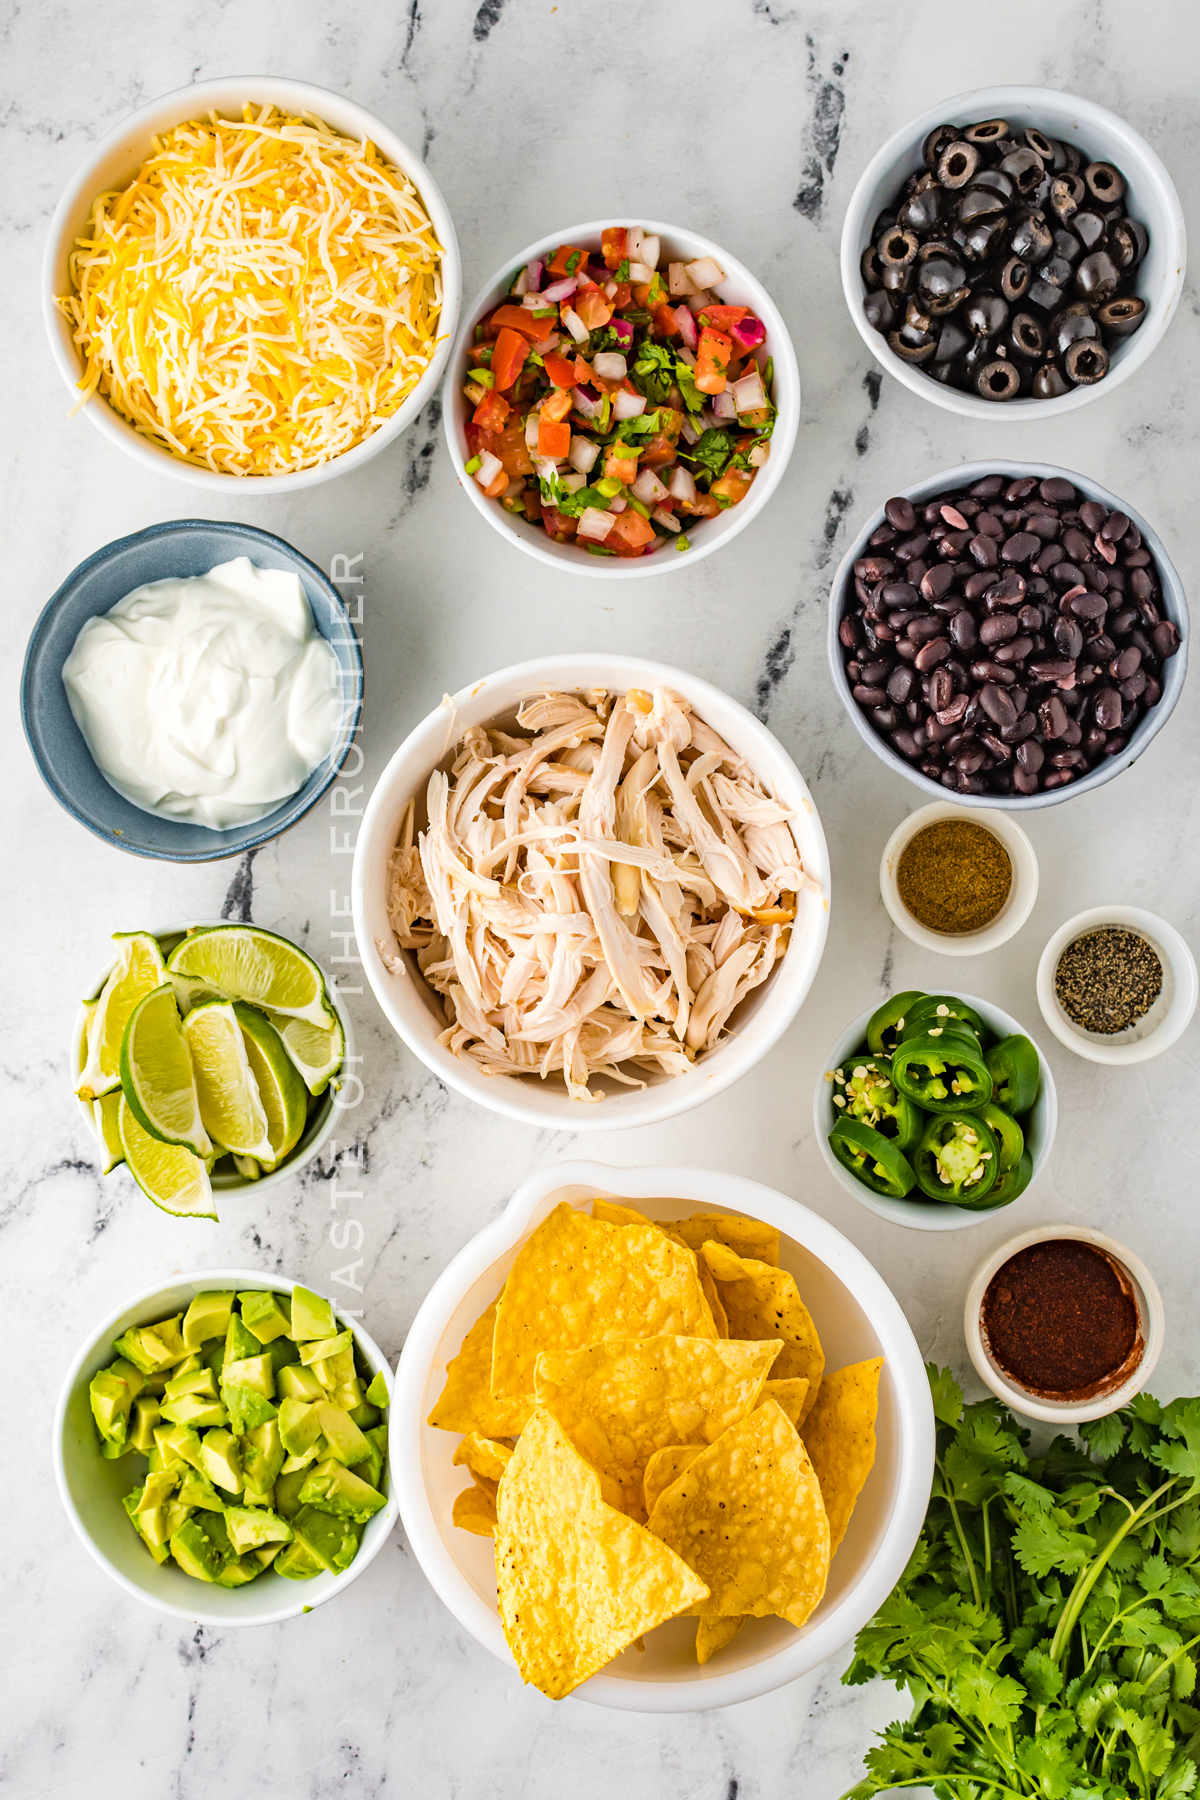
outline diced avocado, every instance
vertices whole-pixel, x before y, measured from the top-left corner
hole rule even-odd
[[[291,1336],[291,1309],[285,1297],[270,1291],[250,1291],[238,1295],[243,1323],[264,1346],[282,1336]]]
[[[278,1514],[264,1509],[235,1508],[226,1508],[224,1518],[232,1546],[240,1555],[270,1542],[291,1542],[293,1535],[292,1526]]]
[[[299,1348],[289,1337],[282,1336],[273,1340],[267,1347],[271,1358],[272,1368],[277,1377],[284,1366],[299,1365]]]
[[[275,1484],[275,1510],[282,1516],[291,1520],[300,1509],[299,1495],[307,1473],[307,1467],[292,1472],[281,1473]]]
[[[162,1505],[167,1498],[174,1493],[178,1485],[178,1473],[174,1471],[166,1471],[155,1474],[149,1474],[144,1483],[137,1510],[140,1514],[149,1512]]]
[[[199,1351],[190,1351],[167,1372],[159,1372],[158,1376],[146,1379],[161,1379],[164,1383],[164,1393],[167,1389],[171,1381],[205,1367],[204,1361]]]
[[[322,1573],[325,1566],[303,1546],[297,1542],[293,1542],[282,1549],[276,1557],[273,1566],[279,1574],[289,1579],[298,1580],[310,1579]]]
[[[346,1376],[339,1367],[334,1380],[327,1387],[328,1396],[333,1404],[348,1412],[353,1412],[364,1404],[364,1385],[357,1375]],[[314,1366],[318,1372],[330,1369],[330,1364],[322,1363]],[[334,1359],[336,1365],[341,1359]]]
[[[200,1466],[203,1473],[217,1486],[233,1494],[241,1493],[243,1485],[243,1475],[237,1445],[233,1436],[227,1429],[209,1430],[200,1443]]]
[[[364,1400],[356,1406],[345,1409],[358,1427],[364,1430],[379,1423],[380,1415],[379,1409]]]
[[[174,1423],[189,1425],[197,1429],[226,1426],[229,1422],[227,1411],[218,1401],[197,1396],[185,1395],[174,1401],[164,1400],[161,1410],[164,1418]]]
[[[142,1529],[137,1513],[137,1506],[141,1493],[141,1489],[136,1489],[122,1498],[122,1504],[143,1542],[156,1562],[161,1565],[168,1559],[169,1551],[166,1546],[150,1542]]]
[[[226,1563],[216,1579],[216,1584],[226,1588],[236,1588],[253,1581],[262,1571],[262,1566],[252,1558],[247,1556]]]
[[[295,1537],[325,1569],[333,1573],[340,1573],[351,1564],[358,1550],[360,1535],[351,1521],[304,1504],[291,1522]]]
[[[377,1447],[368,1442],[368,1451],[361,1461],[351,1465],[351,1472],[370,1486],[379,1489],[382,1474],[383,1458]]]
[[[173,1375],[167,1382],[164,1394],[164,1402],[172,1402],[187,1395],[218,1402],[219,1397],[214,1373],[204,1365],[190,1370]]]
[[[331,1302],[298,1285],[292,1292],[290,1336],[297,1342],[329,1338],[337,1332],[337,1326]]]
[[[163,1396],[170,1371],[158,1371],[144,1377],[144,1385],[143,1392],[151,1397],[159,1398]]]
[[[227,1358],[222,1371],[222,1384],[231,1383],[245,1386],[255,1390],[270,1400],[274,1394],[274,1375],[269,1352],[233,1361]]]
[[[225,1340],[221,1339],[206,1354],[204,1358],[205,1363],[219,1380],[225,1361]]]
[[[277,1377],[277,1392],[282,1397],[312,1402],[324,1398],[324,1390],[313,1372],[297,1363],[281,1369]]]
[[[309,1367],[316,1362],[328,1360],[344,1350],[349,1350],[352,1356],[353,1337],[349,1329],[319,1339],[300,1342],[300,1362]],[[349,1372],[353,1374],[353,1366]]]
[[[277,1414],[276,1406],[255,1389],[239,1383],[229,1382],[223,1378],[221,1393],[228,1412],[230,1425],[235,1432],[240,1435],[275,1418]]]
[[[218,1515],[207,1513],[196,1513],[182,1523],[169,1539],[170,1552],[184,1572],[206,1582],[216,1582],[228,1559],[207,1528],[207,1522]]]
[[[241,1441],[241,1455],[247,1500],[254,1494],[254,1503],[259,1504],[271,1490],[284,1464],[285,1454],[277,1421],[270,1420],[244,1434]]]
[[[216,1511],[222,1510],[225,1504],[221,1499],[217,1490],[207,1475],[189,1467],[180,1482],[178,1496],[181,1503],[194,1508]]]
[[[127,1444],[130,1412],[135,1398],[141,1393],[143,1384],[140,1372],[128,1362],[118,1360],[93,1376],[89,1385],[89,1402],[103,1446],[112,1446],[118,1455]]]
[[[159,1508],[140,1516],[147,1539],[161,1545],[166,1545],[170,1538],[190,1516],[193,1509],[177,1497],[167,1499]]]
[[[164,1468],[180,1468],[187,1465],[198,1469],[202,1467],[200,1438],[197,1431],[187,1424],[169,1424],[155,1427],[154,1436],[156,1451]]]
[[[291,1456],[300,1455],[310,1447],[321,1434],[321,1421],[317,1405],[300,1400],[286,1398],[281,1401],[278,1423],[281,1442],[285,1451]]]
[[[180,1327],[183,1314],[179,1314],[169,1319],[150,1325],[131,1327],[113,1343],[118,1355],[125,1357],[144,1374],[151,1374],[172,1367],[186,1356],[188,1347],[183,1342]]]
[[[259,1570],[265,1569],[279,1554],[283,1548],[282,1542],[275,1542],[266,1544],[249,1553],[250,1559],[258,1564]]]
[[[185,1345],[190,1349],[195,1349],[215,1338],[223,1338],[227,1330],[235,1296],[232,1292],[211,1291],[198,1294],[193,1298],[183,1318],[182,1335]]]
[[[281,1474],[288,1475],[308,1468],[315,1463],[326,1460],[328,1446],[322,1434],[314,1442],[306,1451],[286,1457]]]
[[[365,1398],[367,1402],[379,1408],[386,1408],[390,1403],[390,1393],[386,1371],[378,1370],[366,1390]]]
[[[348,1413],[324,1400],[314,1406],[329,1447],[330,1456],[347,1466],[360,1461],[369,1451],[368,1441]]]
[[[262,1347],[258,1340],[242,1323],[238,1313],[233,1313],[230,1318],[225,1339],[225,1359],[226,1363],[249,1357],[257,1356],[261,1353]]]
[[[300,1493],[302,1508],[314,1507],[320,1511],[359,1523],[364,1522],[386,1506],[386,1498],[343,1465],[332,1458],[319,1464],[309,1472]]]

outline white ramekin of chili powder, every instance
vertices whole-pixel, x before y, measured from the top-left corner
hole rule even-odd
[[[972,809],[952,802],[936,802],[909,814],[889,836],[880,863],[880,890],[887,912],[902,932],[921,947],[952,956],[979,955],[1006,943],[1026,922],[1037,898],[1039,878],[1037,859],[1028,836],[1011,815],[995,810]]]
[[[1084,1226],[1046,1225],[1014,1237],[991,1253],[976,1273],[967,1294],[963,1319],[968,1351],[978,1375],[1002,1402],[1023,1416],[1063,1425],[1099,1418],[1124,1406],[1148,1381],[1163,1347],[1165,1315],[1157,1283],[1141,1260],[1115,1240]]]

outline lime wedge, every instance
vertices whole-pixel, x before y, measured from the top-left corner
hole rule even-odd
[[[254,1157],[235,1154],[233,1159],[239,1175],[246,1181],[257,1181],[263,1173],[262,1164]]]
[[[104,1155],[102,1174],[106,1174],[124,1160],[124,1152],[120,1137],[118,1117],[121,1092],[119,1087],[109,1091],[92,1103],[93,1121],[97,1137]]]
[[[183,1147],[202,1159],[213,1149],[202,1121],[191,1058],[172,986],[168,983],[154,989],[132,1010],[121,1047],[120,1064],[121,1083],[127,1102],[143,1129],[164,1143]]]
[[[300,1019],[289,1019],[277,1013],[271,1020],[282,1040],[290,1059],[313,1095],[322,1094],[343,1064],[345,1053],[345,1035],[340,1021],[335,1013],[331,1029],[320,1028]]]
[[[294,944],[276,934],[251,925],[230,925],[197,929],[173,950],[168,965],[170,972],[205,982],[225,996],[329,1030],[334,1015],[325,997],[325,980],[317,964]]]
[[[102,989],[89,1023],[85,1064],[79,1076],[76,1091],[80,1099],[91,1100],[117,1088],[120,1082],[120,1053],[125,1030],[134,1008],[149,992],[168,979],[158,942],[147,932],[113,934],[118,948],[117,960]]]
[[[267,1122],[254,1074],[248,1061],[242,1031],[231,1002],[221,1001],[194,1005],[183,1020],[183,1034],[191,1054],[201,1120],[211,1139],[235,1154],[270,1158],[272,1154]]]
[[[275,1167],[294,1147],[303,1133],[307,1118],[307,1091],[287,1053],[279,1033],[261,1011],[238,1002],[234,1009],[242,1029],[249,1065],[254,1074],[267,1121],[269,1153],[260,1158],[267,1170]]]
[[[144,1131],[123,1094],[119,1103],[119,1129],[126,1162],[137,1183],[152,1201],[164,1211],[177,1216],[192,1216],[216,1219],[208,1173],[202,1160],[184,1148],[166,1144]]]

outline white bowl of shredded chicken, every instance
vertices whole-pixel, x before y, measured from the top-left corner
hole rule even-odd
[[[460,264],[453,225],[442,197],[420,159],[385,125],[349,101],[310,84],[267,77],[232,77],[181,89],[141,109],[102,140],[69,185],[53,216],[44,257],[43,306],[52,352],[76,405],[106,437],[148,467],[212,490],[240,480],[288,493],[356,468],[390,443],[434,394],[449,354],[460,302]]]
[[[375,995],[398,1034],[441,1080],[496,1111],[540,1128],[602,1131],[658,1122],[699,1104],[740,1078],[771,1048],[799,1010],[819,966],[828,926],[829,870],[824,835],[805,781],[775,737],[737,702],[693,675],[634,657],[579,654],[543,658],[500,671],[446,699],[395,752],[372,796],[358,836],[351,893],[360,954]]]

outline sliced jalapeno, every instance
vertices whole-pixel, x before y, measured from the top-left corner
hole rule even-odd
[[[906,1027],[910,1036],[920,1035],[920,1031],[957,1024],[968,1027],[981,1041],[986,1029],[979,1014],[961,1000],[951,995],[928,995],[911,1007],[907,1016]]]
[[[990,1126],[997,1140],[999,1170],[1003,1172],[1019,1164],[1025,1148],[1024,1133],[1019,1123],[992,1100],[980,1109],[978,1116]]]
[[[845,1111],[843,1116],[853,1118],[875,1129],[904,1151],[919,1138],[923,1125],[922,1115],[910,1099],[895,1088],[891,1078],[891,1059],[884,1055],[850,1059],[837,1075],[846,1077],[839,1097],[844,1101]]]
[[[1002,1040],[986,1053],[986,1063],[991,1076],[994,1100],[1003,1110],[1018,1118],[1029,1110],[1037,1098],[1040,1086],[1040,1064],[1038,1054],[1032,1042],[1026,1036],[1015,1034]]]
[[[964,1031],[946,1029],[938,1036],[926,1034],[901,1044],[892,1058],[892,1079],[897,1089],[926,1110],[940,1113],[972,1110],[983,1105],[992,1098],[993,1080],[977,1040]]]
[[[876,1054],[889,1053],[895,1048],[899,1032],[904,1027],[909,1009],[925,997],[920,990],[909,990],[893,996],[883,1003],[869,1019],[866,1033],[868,1048]]]
[[[963,1199],[957,1203],[966,1210],[988,1210],[1008,1205],[1024,1192],[1032,1178],[1033,1163],[1031,1154],[1026,1150],[1017,1165],[1007,1170],[1002,1170],[990,1188],[982,1194]]]
[[[839,1118],[828,1139],[835,1156],[858,1180],[875,1193],[896,1198],[904,1197],[916,1183],[916,1177],[908,1160],[895,1143],[873,1128],[853,1118]]]
[[[914,1158],[917,1180],[923,1192],[935,1199],[954,1203],[983,1196],[996,1181],[999,1170],[998,1142],[991,1126],[978,1114],[960,1111],[953,1113],[944,1113],[928,1120]]]

